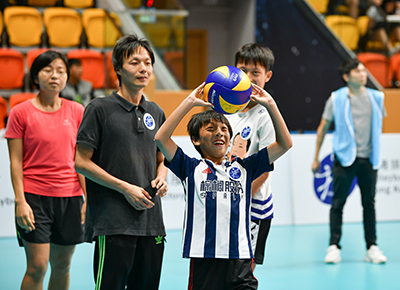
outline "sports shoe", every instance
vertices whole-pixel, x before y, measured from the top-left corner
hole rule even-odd
[[[330,245],[327,250],[327,254],[324,261],[325,261],[325,263],[335,264],[340,262],[341,260],[341,250],[336,246],[338,245]]]
[[[378,247],[379,246],[373,245],[366,251],[365,261],[370,262],[377,264],[384,263],[387,261],[387,258]]]

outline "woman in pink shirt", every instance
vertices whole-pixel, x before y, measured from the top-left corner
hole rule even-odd
[[[69,70],[65,56],[57,51],[49,50],[38,56],[33,63],[30,72],[30,78],[34,86],[38,88],[39,92],[37,96],[14,107],[10,113],[5,136],[8,140],[8,145],[11,167],[11,177],[15,195],[15,214],[18,237],[21,246],[25,248],[27,259],[27,269],[20,289],[43,289],[43,281],[49,262],[51,266],[51,273],[48,289],[69,289],[69,268],[75,245],[83,241],[83,221],[86,208],[84,202],[82,186],[85,180],[74,171],[74,156],[77,132],[83,115],[84,107],[78,103],[60,98],[59,94],[65,86],[69,76]]]

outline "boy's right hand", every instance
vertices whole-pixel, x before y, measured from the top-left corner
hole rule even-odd
[[[187,100],[189,100],[191,102],[192,106],[200,106],[213,107],[213,105],[211,103],[204,101],[204,96],[203,91],[205,84],[204,82],[191,92],[187,98]]]

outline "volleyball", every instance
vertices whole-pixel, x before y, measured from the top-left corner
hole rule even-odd
[[[204,93],[206,101],[214,105],[213,109],[218,112],[224,114],[233,114],[238,112],[244,108],[248,104],[252,90],[251,86],[251,82],[247,75],[241,69],[231,66],[221,66],[211,71],[205,80]]]

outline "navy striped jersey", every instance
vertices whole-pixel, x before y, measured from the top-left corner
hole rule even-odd
[[[185,191],[186,198],[184,222],[183,243],[183,258],[190,258],[249,259],[253,257],[251,246],[250,227],[251,182],[265,172],[273,170],[273,165],[270,165],[267,149],[263,149],[258,153],[244,159],[235,158],[232,162],[224,161],[221,165],[217,165],[210,161],[205,159],[190,158],[179,147],[171,163],[165,162],[170,170],[182,181]]]

